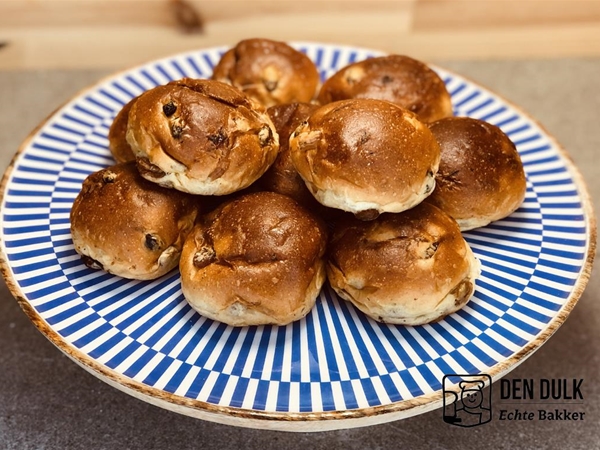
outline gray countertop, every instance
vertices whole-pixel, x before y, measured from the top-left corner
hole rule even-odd
[[[225,450],[245,448],[378,449],[414,449],[547,448],[592,449],[600,446],[600,281],[595,270],[586,290],[566,322],[544,346],[508,375],[505,379],[582,379],[583,403],[576,409],[585,412],[584,421],[500,421],[496,412],[492,422],[476,428],[462,429],[443,423],[440,410],[399,421],[370,427],[318,433],[290,433],[237,428],[194,419],[161,409],[129,396],[100,381],[73,363],[40,334],[19,307],[2,281],[0,287],[0,449],[113,449],[196,448]],[[439,61],[439,65],[464,75],[495,91],[531,114],[563,145],[583,174],[597,209],[600,198],[600,84],[600,59],[560,59],[544,61],[457,62]],[[6,167],[22,141],[39,122],[80,89],[94,82],[107,73],[99,71],[50,71],[46,72],[0,72],[0,98],[4,104],[0,111],[0,167]],[[498,382],[492,388],[493,404],[498,403],[500,387]]]

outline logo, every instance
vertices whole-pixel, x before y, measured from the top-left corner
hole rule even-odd
[[[475,427],[490,422],[492,418],[491,395],[491,387],[492,381],[490,376],[486,374],[472,375],[449,374],[444,376],[442,381],[443,391],[443,421],[449,424],[461,427]],[[486,385],[490,386],[489,390],[483,391]]]
[[[583,379],[518,379],[502,379],[500,385],[499,420],[504,421],[581,421],[585,420],[585,411],[583,410],[584,400],[582,389]]]

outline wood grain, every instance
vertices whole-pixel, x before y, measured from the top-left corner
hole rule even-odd
[[[600,1],[592,0],[485,0],[481,1],[467,0],[419,0],[414,12],[414,30],[464,29],[479,30],[493,28],[498,29],[520,27],[558,26],[600,23]]]
[[[0,69],[81,68],[122,68],[170,54],[213,45],[230,45],[247,37],[264,37],[281,40],[314,41],[354,45],[407,54],[425,60],[460,59],[541,58],[573,56],[600,56],[600,0],[400,0],[355,1],[229,0],[214,1],[198,0],[0,0],[0,44]],[[196,14],[197,26],[176,14],[184,5],[188,19]]]

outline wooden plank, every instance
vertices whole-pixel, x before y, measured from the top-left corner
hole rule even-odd
[[[557,58],[572,57],[600,57],[600,23],[591,23],[576,25],[562,25],[527,27],[510,27],[499,29],[487,29],[483,33],[477,30],[446,30],[422,32],[414,32],[408,39],[409,45],[416,49],[418,54],[426,60],[480,60],[503,59]]]
[[[57,26],[66,27],[87,25],[91,26],[120,25],[171,26],[175,24],[174,12],[178,3],[185,3],[192,8],[207,22],[285,14],[291,16],[308,13],[328,13],[331,21],[335,21],[335,12],[384,11],[395,12],[408,10],[418,0],[329,0],[325,1],[315,0],[170,0],[0,0],[0,27],[34,27]]]
[[[430,30],[463,29],[530,27],[541,25],[554,25],[577,24],[600,22],[600,1],[596,0],[419,0],[415,6],[414,11],[413,30],[418,31]]]
[[[233,20],[207,22],[205,33],[200,35],[179,33],[175,28],[165,26],[101,27],[72,26],[63,28],[45,27],[4,28],[0,34],[9,44],[0,50],[0,69],[21,68],[84,68],[125,67],[162,56],[196,48],[219,45],[232,45],[240,40],[251,37],[264,37],[282,40],[338,42],[357,45],[380,45],[390,38],[381,31],[407,32],[410,25],[410,15],[376,11],[356,13],[337,13],[335,23],[331,23],[329,17],[321,14],[307,14],[292,16],[265,15]],[[360,28],[363,19],[378,23],[378,29]]]
[[[87,68],[123,68],[175,53],[216,45],[231,45],[248,37],[263,37],[288,41],[318,41],[375,48],[390,52],[407,54],[424,60],[557,57],[572,56],[600,56],[600,16],[595,15],[599,1],[567,1],[573,8],[560,20],[558,12],[566,2],[558,1],[538,18],[528,19],[502,10],[496,4],[509,5],[514,1],[412,0],[401,2],[382,1],[372,2],[361,0],[347,3],[336,0],[325,1],[251,0],[247,1],[227,0],[212,2],[197,0],[193,2],[205,20],[203,34],[184,33],[178,25],[169,6],[175,0],[0,0],[0,43],[7,43],[0,50],[0,69]],[[480,6],[471,8],[469,13],[451,15],[447,7],[488,4],[488,18]],[[589,16],[584,15],[584,3],[590,5]],[[422,23],[425,12],[432,18],[428,23]],[[25,11],[27,4],[31,8],[29,16]],[[69,4],[75,8],[70,12],[66,9]],[[141,13],[134,17],[136,7]],[[549,3],[536,1],[537,5]]]
[[[104,25],[128,26],[145,25],[175,25],[168,0],[139,0],[135,1],[95,0],[0,0],[0,31],[4,28],[57,27],[67,27],[85,25],[91,26]]]
[[[104,27],[88,28],[73,27],[59,32],[53,28],[11,31],[7,36],[10,42],[5,48],[0,49],[0,69],[81,68],[124,68],[149,60],[175,53],[216,45],[231,45],[244,38],[251,36],[261,36],[287,40],[305,40],[306,34],[293,26],[294,20],[267,19],[259,19],[208,24],[205,35],[185,35],[166,27],[108,28]],[[410,55],[425,60],[458,59],[528,58],[533,57],[600,56],[600,35],[597,24],[489,30],[484,34],[472,30],[460,31],[400,32],[394,31],[398,20],[393,17],[376,17],[381,25],[377,30],[372,29],[361,31],[353,25],[356,21],[351,14],[345,18],[341,18],[337,27],[324,27],[315,16],[312,21],[311,40],[325,42],[355,45]],[[270,33],[263,33],[268,28]]]
[[[205,21],[218,21],[267,15],[315,13],[355,12],[364,11],[394,11],[413,9],[414,30],[449,28],[460,26],[469,28],[495,26],[502,27],[591,22],[600,21],[600,0],[371,0],[302,0],[99,0],[0,0],[0,27],[60,26],[145,25],[174,25],[174,3],[187,3],[198,12]],[[335,15],[331,14],[330,19],[335,21]]]

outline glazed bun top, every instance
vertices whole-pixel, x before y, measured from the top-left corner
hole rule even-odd
[[[269,262],[275,267],[278,263],[288,261],[303,261],[308,267],[314,264],[315,259],[323,255],[327,232],[323,223],[289,197],[270,192],[258,192],[241,196],[223,205],[203,218],[205,238],[214,251],[214,261],[195,261],[195,268],[203,267],[205,263],[218,262],[226,266],[227,264],[255,266],[256,270],[260,271],[264,269],[269,272]]]
[[[315,197],[324,205],[354,213],[374,210],[376,214],[383,212],[400,212],[417,204],[430,194],[435,184],[434,178],[439,162],[439,146],[427,126],[419,121],[415,114],[390,102],[371,99],[351,99],[327,104],[312,113],[308,120],[295,130],[290,139],[291,154],[294,165]]]
[[[130,110],[127,138],[137,158],[139,170],[144,177],[159,184],[194,194],[211,195],[223,195],[245,188],[261,176],[275,159],[279,147],[278,138],[273,125],[264,108],[233,87],[213,80],[198,80],[186,78],[150,90],[141,95]]]
[[[289,196],[304,206],[313,208],[317,203],[293,165],[289,145],[289,139],[291,135],[319,106],[307,103],[290,103],[270,107],[267,111],[272,120],[280,139],[280,148],[278,156],[272,165],[257,183],[265,189]]]
[[[259,192],[240,197],[223,205],[202,219],[189,236],[185,244],[180,267],[183,293],[188,302],[203,315],[236,326],[268,324],[286,324],[305,316],[314,304],[325,278],[324,255],[327,238],[326,226],[289,197],[271,192]]]
[[[112,123],[108,133],[109,149],[117,163],[135,161],[135,156],[129,144],[126,139],[126,135],[128,124],[128,118],[130,110],[137,97],[135,97],[123,106],[123,107],[116,115]]]
[[[214,69],[212,78],[229,84],[238,88],[267,107],[279,104],[297,102],[310,102],[315,95],[319,82],[319,74],[315,65],[306,55],[283,42],[255,38],[241,41],[234,47],[225,53]]]
[[[302,103],[297,102],[271,106],[267,111],[280,137],[282,137],[280,145],[281,150],[289,149],[289,138],[299,125],[306,121],[313,112],[319,108],[319,106],[311,103]]]
[[[119,164],[96,172],[87,177],[71,209],[70,218],[72,238],[76,249],[82,256],[87,265],[127,278],[140,279],[154,279],[176,267],[185,238],[192,227],[201,206],[200,197],[192,196],[175,190],[165,189],[141,177],[133,162]]]
[[[507,216],[517,209],[523,201],[526,190],[526,178],[521,160],[514,144],[500,128],[481,120],[465,117],[444,118],[429,126],[441,147],[441,159],[439,171],[436,177],[436,189],[427,200],[439,207],[456,219],[463,231],[488,224]]]
[[[328,249],[328,277],[333,287],[341,296],[378,321],[411,325],[428,323],[456,310],[467,302],[474,290],[475,280],[479,274],[479,264],[461,233],[455,221],[444,212],[425,202],[409,210],[398,214],[383,214],[375,220],[366,222],[353,219],[337,224]]]
[[[464,240],[454,220],[442,211],[426,202],[400,214],[385,214],[373,221],[368,222],[352,219],[338,225],[334,232],[329,253],[332,264],[343,269],[344,273],[353,275],[357,286],[361,284],[360,278],[369,279],[371,287],[387,291],[390,298],[403,299],[409,303],[414,297],[421,298],[430,294],[432,286],[448,285],[443,295],[469,272],[469,262],[466,258],[468,246]]]
[[[321,88],[317,100],[322,104],[352,98],[371,98],[390,101],[399,105],[417,114],[420,120],[427,123],[449,116],[453,114],[450,96],[442,79],[430,68],[426,64],[406,56],[398,55],[390,55],[369,59],[351,64],[342,69],[327,79]]]

